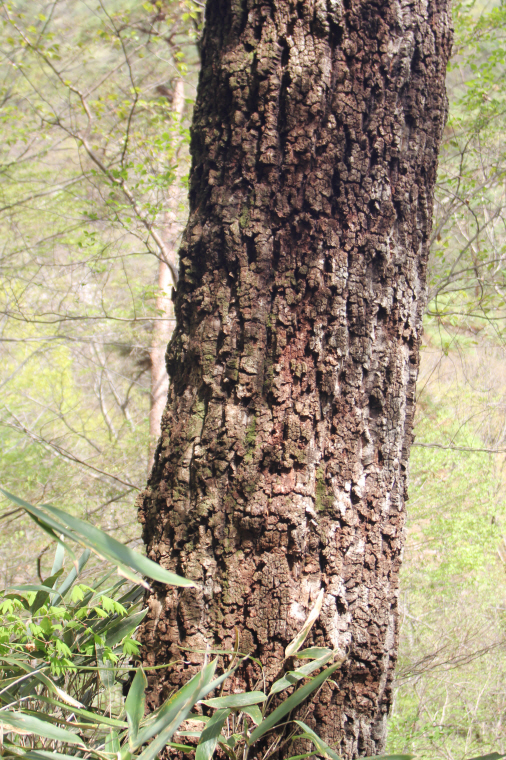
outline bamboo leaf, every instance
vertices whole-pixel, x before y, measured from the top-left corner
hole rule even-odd
[[[119,738],[117,733],[111,729],[109,734],[105,740],[105,746],[104,748],[106,752],[117,754],[120,750]]]
[[[193,752],[196,748],[194,746],[186,745],[170,742],[168,742],[166,746],[173,748],[182,752],[185,753]]]
[[[123,570],[126,568],[147,577],[165,584],[187,587],[198,587],[196,583],[166,570],[148,558],[124,545],[98,528],[51,505],[45,503],[42,507],[69,527],[85,545],[100,556],[104,556]]]
[[[203,668],[196,682],[192,678],[193,688],[186,693],[184,699],[181,694],[182,690],[176,694],[172,704],[171,710],[165,714],[165,726],[161,731],[139,756],[139,760],[154,760],[171,739],[173,735],[179,726],[190,714],[193,707],[198,700],[199,695],[209,682],[213,675],[218,661],[216,660]],[[139,736],[136,743],[138,747]]]
[[[0,712],[0,725],[7,731],[13,730],[25,734],[33,734],[53,740],[74,744],[78,744],[84,746],[83,740],[78,736],[70,731],[58,727],[36,717],[18,712],[4,710]]]
[[[293,721],[304,730],[304,738],[311,740],[319,752],[332,760],[341,760],[340,756],[331,748],[308,726],[304,722],[297,720]]]
[[[395,755],[369,756],[361,760],[415,760],[415,755],[399,755],[397,754]],[[502,760],[500,759],[506,756],[502,755],[498,755],[495,753],[484,757],[474,758],[470,760]]]
[[[249,740],[249,744],[251,745],[267,732],[273,728],[279,721],[301,703],[315,690],[336,670],[340,667],[342,663],[338,662],[322,672],[301,687],[291,695],[280,705],[262,721],[262,722],[252,733]]]
[[[136,738],[132,743],[133,748],[136,749],[153,737],[163,731],[166,726],[171,723],[187,703],[195,696],[192,706],[196,703],[201,692],[203,684],[212,678],[215,672],[217,665],[217,659],[207,665],[168,700],[162,706],[158,712],[156,718],[147,725],[141,728]]]
[[[288,646],[285,651],[285,659],[293,655],[299,650],[302,645],[315,621],[316,621],[320,613],[322,607],[324,596],[324,590],[322,589],[319,593],[317,599],[302,628],[297,635]]]
[[[128,616],[115,622],[107,631],[105,639],[106,646],[113,647],[120,643],[125,637],[130,635],[140,624],[148,612],[147,608],[139,612]]]
[[[72,586],[86,564],[92,552],[88,549],[85,549],[77,561],[77,567],[74,566],[61,585],[57,590],[59,594],[63,597]]]
[[[269,695],[270,696],[292,686],[299,681],[307,677],[310,673],[327,664],[327,662],[334,656],[332,650],[327,650],[327,654],[319,660],[314,660],[302,666],[295,671],[290,671],[272,685]]]
[[[312,647],[296,653],[295,656],[301,659],[320,659],[329,653],[334,651],[326,647]]]
[[[145,706],[145,691],[147,684],[147,679],[143,669],[138,669],[130,687],[127,698],[125,702],[125,709],[130,732],[129,739],[129,743],[133,751],[133,743],[138,733],[140,722],[144,716]]]
[[[242,711],[250,717],[251,717],[255,724],[258,725],[262,722],[263,718],[262,712],[257,705],[252,705],[248,706],[242,707]]]
[[[60,534],[83,545],[104,559],[108,559],[115,564],[120,574],[136,583],[148,584],[140,578],[135,573],[166,584],[188,587],[198,587],[196,583],[168,571],[146,557],[125,546],[115,539],[97,528],[49,504],[44,504],[38,508],[0,488],[1,492],[14,503],[24,508],[33,519],[51,535],[53,539],[62,544]],[[65,547],[76,563],[75,555],[65,543]],[[49,516],[41,510],[49,511]]]
[[[51,576],[55,575],[59,570],[63,569],[64,553],[65,553],[64,549],[64,545],[62,543],[58,543],[56,549],[53,565],[51,572]]]
[[[361,759],[364,760],[414,760],[416,756],[412,755],[406,755],[393,755],[371,756]],[[470,760],[500,760],[505,756],[494,753],[494,754],[472,759]]]
[[[76,755],[71,755],[65,754],[58,752],[52,752],[45,750],[28,750],[23,752],[21,750],[18,756],[21,757],[26,758],[29,760],[76,760]]]
[[[249,692],[237,694],[234,694],[222,697],[214,698],[207,700],[201,700],[201,703],[207,706],[217,708],[239,708],[250,705],[257,704],[261,702],[266,701],[267,697],[263,692],[257,691]]]
[[[210,760],[215,750],[223,726],[226,719],[230,713],[229,709],[218,710],[212,718],[206,725],[201,735],[196,751],[195,760]]]
[[[84,718],[92,723],[115,727],[124,729],[128,728],[127,722],[107,717],[99,713],[95,713],[78,707],[72,707],[72,712],[77,716]],[[69,710],[68,706],[60,702],[49,697],[38,696],[38,700],[58,707]]]

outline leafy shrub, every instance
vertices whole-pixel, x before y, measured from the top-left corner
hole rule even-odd
[[[268,692],[256,691],[223,695],[223,684],[246,659],[236,651],[231,665],[219,676],[220,655],[210,662],[206,654],[201,670],[151,714],[145,716],[145,690],[148,682],[142,667],[132,668],[127,661],[138,649],[133,634],[147,611],[141,609],[143,578],[136,578],[135,572],[174,585],[195,585],[169,572],[90,525],[47,504],[37,508],[6,493],[58,542],[51,575],[39,584],[23,584],[8,589],[0,605],[0,753],[4,757],[23,757],[29,760],[52,760],[93,756],[106,760],[154,760],[165,747],[195,754],[195,760],[210,760],[218,746],[230,760],[247,759],[254,745],[271,731],[274,738],[268,754],[302,739],[311,749],[290,759],[297,760],[314,756],[340,760],[337,754],[304,721],[291,718],[291,713],[322,686],[342,664],[335,651],[322,647],[301,648],[322,606],[323,591],[298,635],[285,650],[286,661],[296,658],[301,664],[278,679]],[[108,559],[112,566],[105,575],[87,585],[80,576],[92,552]],[[136,670],[125,701],[120,696],[125,674]],[[65,550],[74,558],[74,567],[66,576],[63,568]],[[79,559],[63,539],[69,539],[85,547]],[[409,755],[390,755],[376,760],[409,760]],[[188,731],[183,724],[189,719],[201,729]],[[201,705],[214,712],[209,716],[194,711]],[[110,580],[115,568],[124,576],[118,581]],[[281,703],[278,695],[285,691],[292,691]],[[488,755],[487,760],[499,760],[500,755]]]

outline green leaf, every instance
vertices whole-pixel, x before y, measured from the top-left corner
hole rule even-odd
[[[242,711],[250,717],[252,718],[256,725],[258,725],[262,722],[263,718],[262,713],[260,709],[257,705],[252,705],[248,706],[242,707]]]
[[[311,740],[319,752],[332,760],[341,760],[340,756],[331,748],[308,726],[304,722],[297,720],[293,721],[304,730],[303,738]]]
[[[166,713],[164,717],[164,727],[158,735],[139,756],[139,760],[154,760],[171,739],[173,735],[179,726],[189,715],[192,708],[198,700],[200,694],[205,688],[214,674],[217,663],[217,659],[201,670],[197,680],[192,678],[193,688],[182,697],[181,693],[185,687],[175,694],[175,699],[171,700],[172,704],[171,710]],[[136,743],[139,746],[139,736]]]
[[[171,742],[167,742],[167,746],[173,748],[182,752],[185,753],[193,752],[196,748],[193,746],[180,744]]]
[[[58,727],[31,715],[26,715],[20,712],[8,711],[7,710],[0,713],[0,723],[7,732],[12,729],[16,732],[31,734],[57,741],[66,742],[72,744],[78,744],[84,746],[83,740],[74,733]]]
[[[126,722],[112,718],[107,717],[98,712],[96,713],[76,707],[72,707],[72,712],[76,715],[81,717],[95,724],[100,724],[124,729],[129,727]],[[38,696],[39,701],[53,705],[63,709],[69,710],[69,707],[61,702],[48,697]]]
[[[120,750],[119,738],[117,732],[111,730],[105,741],[105,746],[104,748],[106,752],[117,754]]]
[[[51,572],[51,577],[59,571],[63,569],[64,554],[65,552],[63,543],[58,543],[56,549],[53,565]]]
[[[329,648],[323,647],[313,647],[300,651],[295,654],[296,657],[302,659],[320,659],[327,654],[333,652]]]
[[[287,647],[285,651],[285,659],[293,655],[299,650],[307,636],[312,626],[319,616],[323,604],[324,594],[323,588],[319,593],[316,601],[303,626],[297,635]]]
[[[168,571],[148,558],[134,551],[94,526],[84,521],[74,517],[59,509],[49,504],[40,505],[71,528],[85,545],[100,556],[107,558],[121,569],[126,568],[147,577],[165,584],[186,587],[198,587],[196,583]],[[134,576],[133,580],[139,583],[139,579]],[[132,577],[130,573],[127,577]]]
[[[52,752],[44,750],[28,750],[18,755],[24,758],[28,758],[28,760],[76,760],[76,756],[60,753]]]
[[[333,652],[327,649],[327,653],[320,660],[313,660],[297,669],[296,671],[290,671],[272,685],[269,695],[270,696],[283,690],[293,685],[304,678],[308,677],[310,673],[324,666],[333,656]]]
[[[468,759],[470,760],[501,760],[506,757],[504,754],[492,753],[493,754],[488,754],[484,756],[476,757]],[[395,756],[390,756],[393,757]],[[400,757],[402,756],[397,756]]]
[[[194,703],[197,702],[202,688],[201,684],[205,682],[208,677],[212,678],[215,672],[217,665],[217,659],[207,665],[186,684],[167,700],[161,707],[155,717],[149,724],[141,729],[131,745],[136,749],[160,732],[172,721],[189,701],[195,696]]]
[[[361,759],[364,760],[414,760],[415,756],[413,755],[401,755],[393,755],[371,756]],[[475,758],[472,760],[488,760],[490,757],[490,760],[497,760],[505,756],[500,755],[488,755],[484,758]]]
[[[129,739],[129,743],[133,751],[133,743],[138,733],[140,722],[144,716],[145,706],[145,691],[147,684],[147,679],[143,670],[138,669],[130,687],[127,698],[125,702],[125,709],[130,732]]]
[[[201,735],[196,751],[195,760],[210,760],[215,750],[223,726],[226,719],[230,713],[229,709],[218,710],[212,718],[206,725]]]
[[[120,643],[125,637],[130,636],[133,631],[138,627],[148,612],[147,607],[146,609],[134,614],[128,616],[114,622],[106,631],[105,640],[106,645],[112,648]]]
[[[134,574],[138,573],[165,584],[188,587],[198,587],[196,583],[168,571],[146,557],[125,546],[115,539],[97,528],[51,505],[45,504],[40,506],[49,512],[49,517],[40,509],[0,488],[1,492],[14,503],[24,508],[33,519],[56,540],[61,543],[60,534],[85,546],[102,558],[110,560],[118,569],[120,573],[134,582],[147,586],[146,582]],[[75,561],[75,554],[65,545],[67,549]]]
[[[77,578],[86,564],[88,560],[91,555],[91,551],[86,548],[79,558],[77,564],[77,568],[73,567],[69,574],[67,576],[58,589],[58,593],[63,597],[72,586],[74,582]]]
[[[73,540],[76,540],[67,530],[63,529],[61,525],[50,517],[46,515],[40,510],[27,502],[6,491],[0,487],[0,491],[14,503],[23,508],[42,530],[46,532],[51,538],[59,543],[62,543],[60,536],[61,534],[66,535]],[[71,557],[74,563],[76,563],[75,555],[71,548],[64,544],[67,551]]]
[[[112,663],[109,661],[105,661],[103,657],[105,648],[97,644],[95,647],[100,680],[101,680],[105,687],[110,689],[114,685],[115,679],[115,670]]]
[[[273,728],[279,721],[301,703],[315,690],[320,687],[331,674],[340,667],[342,663],[338,662],[322,672],[301,687],[291,695],[280,705],[262,721],[262,722],[252,733],[249,740],[249,744],[251,745],[267,732]]]
[[[253,692],[249,692],[237,694],[234,694],[222,697],[214,698],[207,700],[201,700],[202,704],[210,707],[219,708],[241,708],[245,706],[256,704],[266,701],[267,697],[262,691],[255,691]]]

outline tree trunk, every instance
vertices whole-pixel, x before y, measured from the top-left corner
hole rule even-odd
[[[141,632],[145,665],[181,660],[181,648],[232,647],[238,629],[241,649],[261,658],[269,681],[278,672],[285,648],[305,618],[321,588],[327,593],[312,641],[348,652],[335,686],[326,684],[308,720],[345,759],[382,751],[397,647],[398,576],[403,542],[408,459],[411,441],[437,153],[446,115],[445,70],[451,44],[448,0],[406,3],[401,0],[208,0],[200,82],[193,126],[190,216],[183,243],[176,299],[176,330],[167,354],[171,385],[153,470],[140,510],[149,557],[202,583],[203,592],[157,588],[149,598],[150,612]],[[171,668],[151,676],[151,705],[189,675]],[[184,654],[194,664],[198,655]]]

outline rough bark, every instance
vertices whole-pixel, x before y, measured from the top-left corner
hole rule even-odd
[[[312,708],[311,723],[346,759],[382,751],[396,654],[398,577],[403,541],[408,459],[412,430],[437,153],[446,115],[445,70],[451,42],[448,0],[208,0],[200,82],[193,126],[190,216],[181,252],[180,278],[175,299],[177,326],[167,354],[171,385],[153,470],[140,510],[149,557],[202,583],[203,592],[157,588],[149,598],[150,612],[142,632],[144,663],[154,664],[182,658],[179,646],[202,649],[206,644],[232,647],[235,627],[240,631],[240,648],[261,658],[270,679],[278,670],[285,649],[322,587],[327,593],[313,640],[348,652],[335,686],[327,685]],[[151,677],[151,704],[188,676],[179,669]]]

